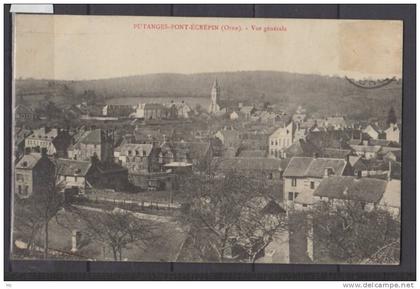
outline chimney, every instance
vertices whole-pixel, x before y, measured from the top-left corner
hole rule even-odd
[[[392,171],[392,165],[391,161],[388,161],[388,167],[387,180],[390,181],[391,181],[392,177],[391,173]]]
[[[41,155],[42,157],[46,157],[47,155],[47,148],[41,148]]]
[[[80,247],[81,236],[81,232],[77,230],[73,230],[72,233],[72,245],[71,252],[77,252],[79,247]]]

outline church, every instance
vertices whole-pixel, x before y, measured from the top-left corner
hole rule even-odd
[[[210,114],[214,114],[220,111],[220,107],[217,103],[218,98],[220,95],[220,88],[218,84],[217,80],[215,80],[212,87],[211,92],[211,100],[208,111],[209,111]]]

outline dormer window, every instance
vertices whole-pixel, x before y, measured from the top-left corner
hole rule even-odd
[[[324,169],[324,176],[328,177],[334,175],[334,171],[333,168],[329,167],[328,167]]]

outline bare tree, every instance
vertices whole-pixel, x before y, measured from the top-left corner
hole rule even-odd
[[[58,167],[56,162],[52,161],[45,155],[43,155],[38,164],[39,169],[37,177],[34,180],[37,189],[27,198],[15,198],[14,205],[14,219],[21,228],[29,228],[30,232],[28,239],[29,250],[33,250],[35,248],[36,236],[43,233],[43,254],[44,259],[48,259],[49,237],[49,223],[57,214],[64,204],[64,199],[61,193],[63,185],[57,184],[58,178]]]
[[[287,220],[286,215],[282,208],[273,201],[265,196],[260,195],[253,198],[248,202],[243,210],[242,217],[238,225],[238,238],[240,246],[245,250],[248,261],[253,263],[263,252],[266,247],[273,241],[276,236],[276,234],[287,230]]]
[[[111,211],[100,210],[96,211],[90,211],[83,209],[72,207],[72,211],[80,216],[87,226],[86,233],[93,239],[98,241],[113,251],[113,257],[115,261],[122,261],[123,251],[129,248],[129,246],[135,243],[138,246],[144,248],[155,240],[154,226],[150,223],[146,222],[135,217],[132,212],[120,209],[117,208]]]
[[[263,193],[265,188],[257,181],[245,176],[230,173],[221,179],[213,176],[193,176],[186,180],[182,189],[190,195],[190,201],[184,209],[183,213],[184,222],[190,226],[190,236],[191,242],[202,260],[224,262],[230,254],[230,258],[243,259],[247,261],[255,261],[257,254],[263,250],[272,239],[275,232],[283,226],[284,220],[277,219],[277,222],[262,211],[263,207],[259,206],[259,201],[268,197]],[[233,252],[245,252],[245,254],[237,255]]]
[[[396,219],[387,211],[375,208],[368,211],[362,203],[348,200],[341,202],[341,205],[333,206],[331,202],[319,202],[312,212],[313,220],[313,224],[314,244],[317,250],[320,250],[319,255],[328,256],[339,261],[351,263],[360,263],[374,255],[379,250],[389,244],[399,243],[400,235],[400,221]]]

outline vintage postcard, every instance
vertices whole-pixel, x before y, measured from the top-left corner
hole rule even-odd
[[[361,264],[400,264],[402,87],[402,21],[151,17],[37,15],[16,14],[13,19],[13,121],[12,214],[11,258],[60,260],[248,263]]]

